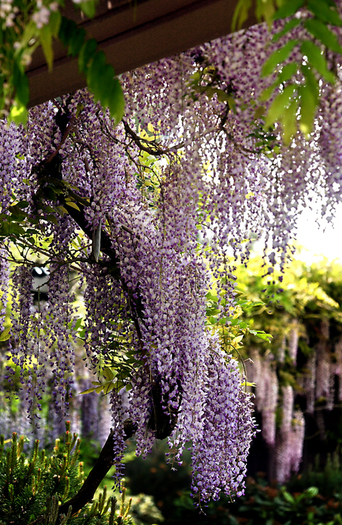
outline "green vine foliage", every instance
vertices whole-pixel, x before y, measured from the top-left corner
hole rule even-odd
[[[238,271],[240,302],[243,306],[245,297],[248,293],[249,304],[256,305],[252,308],[243,308],[239,319],[240,327],[244,322],[248,327],[244,334],[243,346],[239,351],[244,360],[251,357],[251,350],[257,350],[259,355],[265,357],[273,355],[277,364],[277,372],[279,384],[283,386],[291,385],[297,392],[301,392],[300,379],[307,371],[306,367],[308,358],[315,352],[315,344],[322,335],[320,331],[321,323],[325,321],[330,325],[330,339],[332,356],[334,360],[334,345],[342,335],[342,305],[341,300],[342,294],[341,265],[336,263],[329,263],[326,259],[308,266],[301,261],[293,261],[285,273],[281,289],[275,282],[267,281],[260,276],[261,258],[255,257],[250,263],[248,268],[241,267]],[[280,362],[280,353],[294,328],[298,333],[300,358],[296,363],[291,359],[286,343],[284,360]],[[259,334],[266,334],[268,338],[258,336],[254,337]]]
[[[29,82],[25,71],[31,60],[33,53],[41,45],[49,69],[52,70],[54,57],[53,46],[55,41],[61,42],[67,49],[69,55],[78,57],[79,70],[86,78],[88,88],[101,103],[103,108],[108,108],[111,115],[117,122],[121,120],[124,110],[124,99],[119,80],[115,76],[114,68],[107,62],[104,52],[98,49],[96,40],[89,38],[83,28],[79,28],[75,22],[62,15],[63,0],[54,1],[50,0],[28,2],[24,0],[14,0],[10,2],[4,2],[0,7],[0,118],[5,118],[16,123],[27,123],[27,108],[29,101]],[[95,15],[97,0],[88,0],[75,5],[87,18]]]
[[[260,104],[270,99],[272,100],[264,120],[265,130],[272,129],[275,123],[281,123],[284,144],[289,144],[298,129],[308,138],[313,129],[315,116],[320,100],[320,79],[333,85],[337,78],[337,71],[329,62],[328,57],[329,53],[342,54],[342,49],[334,29],[342,26],[342,20],[337,10],[336,3],[332,0],[256,0],[255,12],[258,22],[266,21],[271,28],[274,22],[283,20],[280,29],[273,34],[272,43],[278,44],[277,48],[265,61],[262,72],[262,77],[269,77],[273,79],[272,83],[262,94]],[[248,17],[252,4],[252,0],[239,0],[233,20],[233,29],[241,28]],[[291,32],[297,27],[302,29],[301,35],[306,35],[298,39],[291,37]],[[297,51],[294,60],[290,61],[293,50]],[[306,16],[302,16],[305,9]],[[298,61],[298,52],[301,57]]]
[[[70,426],[67,422],[64,441],[56,440],[55,446],[51,454],[47,454],[44,450],[39,450],[39,440],[36,440],[33,452],[29,458],[24,452],[25,438],[14,433],[8,443],[4,441],[4,437],[0,436],[0,525],[31,525],[128,525],[133,522],[129,514],[130,502],[125,504],[124,491],[121,498],[121,503],[117,509],[115,497],[107,497],[106,487],[93,502],[88,504],[76,514],[71,514],[71,507],[66,515],[58,517],[59,505],[67,501],[78,492],[82,486],[84,477],[83,463],[78,460],[80,449],[80,440],[70,432]]]
[[[338,324],[342,324],[342,309],[341,300],[342,294],[341,265],[335,262],[330,262],[326,259],[316,262],[309,266],[299,260],[293,261],[287,270],[280,289],[279,283],[275,283],[260,276],[260,269],[262,265],[261,257],[254,257],[248,268],[242,267],[238,269],[240,301],[242,303],[247,294],[251,304],[256,304],[253,310],[244,308],[242,318],[248,321],[250,329],[262,329],[273,336],[266,341],[258,341],[266,346],[272,345],[274,352],[279,345],[280,340],[291,328],[294,320],[307,320],[316,318],[329,320]]]

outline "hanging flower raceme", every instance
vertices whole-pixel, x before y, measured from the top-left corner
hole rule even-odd
[[[250,442],[255,435],[255,424],[250,416],[251,408],[250,396],[243,389],[241,383],[241,376],[236,361],[222,351],[217,340],[210,338],[206,363],[206,371],[204,383],[206,393],[203,405],[203,429],[193,439],[192,459],[194,472],[192,486],[193,497],[198,504],[206,503],[211,499],[219,499],[222,490],[227,496],[240,495],[244,493],[244,480],[246,472],[246,465]]]
[[[0,249],[0,302],[1,306],[0,313],[0,331],[2,332],[4,329],[4,324],[6,312],[7,303],[8,299],[8,293],[9,275],[10,271],[9,264],[6,253],[4,249]]]

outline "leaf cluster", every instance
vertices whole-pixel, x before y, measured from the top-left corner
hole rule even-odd
[[[341,267],[336,263],[330,263],[325,259],[309,266],[300,261],[293,261],[282,277],[282,282],[266,281],[261,275],[261,270],[263,263],[261,257],[253,257],[248,267],[239,267],[237,272],[239,285],[238,289],[242,297],[248,296],[252,301],[261,301],[262,303],[257,311],[251,312],[246,311],[248,318],[257,315],[267,315],[270,320],[279,316],[291,319],[302,318],[313,310],[320,311],[321,317],[333,318],[341,321],[340,313]],[[268,316],[272,314],[272,319]]]
[[[322,498],[317,487],[311,486],[300,492],[291,492],[284,486],[268,486],[262,479],[258,480],[249,479],[247,484],[246,495],[233,504],[229,511],[231,518],[230,525],[238,523],[237,518],[243,518],[245,525],[251,525],[261,521],[268,524],[275,523],[282,523],[286,525],[293,523],[301,523],[307,525],[316,525],[326,523],[337,525],[341,522],[341,506],[340,502],[336,497],[336,506],[332,507],[328,505],[328,501]]]
[[[0,83],[0,117],[7,117],[9,121],[17,123],[26,123],[28,115],[27,108],[29,101],[29,82],[25,71],[35,50],[41,45],[49,70],[53,69],[54,52],[53,47],[54,41],[58,41],[66,47],[70,56],[78,56],[79,70],[86,78],[88,88],[101,103],[103,108],[108,108],[111,115],[117,123],[121,120],[124,110],[124,98],[119,80],[115,76],[114,67],[107,63],[104,52],[98,49],[96,40],[89,39],[84,28],[79,28],[74,21],[65,17],[60,13],[64,5],[64,0],[40,2],[27,2],[23,0],[13,0],[10,5],[14,16],[13,20],[6,20],[0,11],[0,54],[1,60]],[[77,8],[87,17],[94,17],[97,0],[87,0],[79,3]],[[48,21],[36,21],[41,9],[49,10]]]
[[[205,64],[200,66],[196,72],[192,74],[190,85],[190,95],[194,101],[198,100],[199,96],[203,94],[207,96],[211,100],[215,94],[218,100],[218,101],[227,105],[227,112],[231,111],[235,112],[236,110],[233,91],[230,85],[223,87],[216,68],[208,64]]]
[[[124,99],[122,89],[119,81],[115,76],[115,72],[113,66],[107,63],[106,57],[103,51],[98,49],[97,43],[95,39],[88,39],[84,28],[79,28],[75,22],[62,16],[58,36],[60,40],[68,50],[68,54],[72,56],[78,56],[78,63],[79,71],[86,77],[88,89],[94,94],[95,100],[99,100],[103,108],[108,108],[112,118],[118,123],[124,115]]]
[[[36,235],[40,233],[36,227],[39,221],[37,217],[30,217],[28,213],[25,210],[29,204],[25,201],[16,202],[14,199],[14,203],[9,208],[7,213],[0,213],[0,238],[7,238],[16,241],[20,237],[31,237],[32,235]],[[46,220],[52,220],[52,216],[48,216]]]
[[[98,376],[98,381],[92,381],[93,387],[81,392],[81,394],[87,394],[93,392],[107,394],[111,392],[114,388],[118,391],[124,387],[129,391],[131,387],[131,377],[137,374],[138,369],[144,363],[137,356],[135,351],[130,349],[130,341],[123,336],[118,335],[114,341],[113,337],[111,343],[103,349],[104,357],[100,359],[97,372]],[[124,349],[121,344],[128,344]]]
[[[198,518],[198,524],[209,525],[216,522],[222,525],[237,525],[241,523],[248,525],[257,525],[261,523],[268,525],[282,524],[287,525],[297,524],[308,525],[340,525],[342,521],[341,495],[336,491],[323,496],[319,486],[307,484],[296,485],[292,483],[284,485],[268,484],[261,476],[255,479],[251,477],[247,478],[245,494],[234,501],[228,498],[223,497],[217,502],[211,502],[203,515]],[[183,491],[173,503],[174,513],[167,522],[173,525],[180,522],[189,522],[195,518],[193,511],[190,506],[191,498]]]
[[[80,488],[83,478],[82,468],[77,462],[79,451],[80,441],[66,432],[64,444],[57,440],[51,457],[46,455],[45,450],[39,451],[39,440],[36,441],[31,459],[26,458],[23,450],[25,441],[23,437],[18,439],[17,433],[13,433],[9,448],[1,437],[1,460],[0,467],[1,471],[0,478],[1,487],[0,522],[5,524],[15,519],[16,523],[25,525],[41,514],[43,509],[47,510],[47,498],[53,496],[62,502],[66,500],[70,494],[74,493]]]
[[[0,440],[0,525],[7,525],[14,523],[21,525],[37,524],[46,525],[64,524],[77,525],[127,525],[132,522],[129,513],[129,504],[125,506],[123,498],[117,514],[115,498],[107,498],[106,488],[93,503],[87,504],[82,510],[73,515],[71,506],[66,516],[59,518],[58,513],[59,505],[67,501],[78,492],[82,486],[84,479],[83,464],[79,462],[80,442],[76,435],[71,435],[68,423],[63,443],[57,439],[52,454],[48,454],[43,450],[39,450],[39,440],[36,441],[31,457],[27,457],[24,451],[25,438],[13,433],[12,439],[7,444],[2,436]]]
[[[223,331],[228,331],[231,337],[231,345],[238,343],[242,340],[243,335],[247,333],[251,334],[265,341],[269,341],[272,337],[271,335],[266,333],[262,330],[254,330],[246,320],[242,318],[243,313],[251,313],[256,308],[265,306],[264,301],[254,301],[243,298],[236,300],[236,308],[232,317],[222,316],[220,306],[225,306],[225,300],[219,299],[215,291],[211,290],[206,295],[207,300],[206,313],[208,326]]]
[[[264,130],[271,130],[276,123],[281,123],[283,140],[285,144],[289,144],[299,129],[308,138],[313,130],[314,120],[320,99],[320,80],[333,85],[337,78],[337,73],[329,63],[327,56],[329,52],[338,55],[342,55],[342,49],[334,29],[342,26],[342,20],[338,13],[336,3],[332,0],[269,0],[265,1],[257,0],[256,13],[258,21],[265,20],[271,25],[275,21],[284,20],[283,26],[273,37],[272,42],[282,44],[277,50],[272,53],[263,65],[262,76],[267,77],[272,76],[272,83],[262,94],[260,102],[272,100],[267,112],[264,122]],[[233,22],[234,27],[241,26],[247,18],[252,4],[251,0],[240,0],[237,6]],[[291,32],[297,27],[301,27],[307,36],[303,39],[292,38]],[[298,62],[298,52],[301,58]]]

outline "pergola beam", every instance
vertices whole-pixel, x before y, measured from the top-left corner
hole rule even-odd
[[[231,21],[238,0],[100,0],[95,18],[83,21],[77,14],[71,1],[67,2],[64,14],[85,28],[89,35],[97,40],[100,46],[105,52],[108,60],[114,67],[117,75],[143,65],[178,53],[231,32]],[[86,87],[85,79],[78,71],[77,59],[66,56],[66,50],[60,45],[56,44],[53,71],[49,72],[42,52],[39,48],[34,55],[28,71],[31,96],[29,105],[33,106],[53,98]],[[248,25],[252,24],[254,20],[249,20]]]

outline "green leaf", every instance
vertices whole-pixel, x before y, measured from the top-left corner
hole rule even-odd
[[[211,308],[207,308],[206,313],[207,316],[211,316],[219,314],[222,311],[218,309],[217,309],[214,307],[209,307]]]
[[[276,96],[271,105],[265,119],[265,128],[267,129],[275,123],[283,113],[285,108],[288,107],[291,102],[291,99],[297,87],[295,84],[290,84],[285,87],[284,91]]]
[[[29,99],[29,84],[28,79],[25,73],[21,70],[16,61],[13,64],[13,85],[15,86],[16,94],[16,99],[18,103],[18,110],[21,105],[26,107],[28,103]]]
[[[101,97],[101,101],[105,107],[108,107],[109,105],[110,100],[111,96],[111,91],[113,84],[115,76],[115,72],[113,66],[109,65],[111,64],[106,64],[103,68],[103,69],[101,73],[103,84]]]
[[[24,209],[28,207],[29,205],[30,204],[26,201],[21,201],[19,202],[18,202],[15,206],[21,209]]]
[[[78,104],[76,110],[75,116],[77,119],[84,108],[83,104],[79,103]],[[76,188],[72,188],[78,190],[77,186]]]
[[[73,40],[75,38],[78,31],[78,28],[75,22],[63,16],[62,16],[59,30],[58,35],[58,37],[65,46],[69,46]]]
[[[292,495],[288,492],[284,490],[283,493],[283,495],[286,501],[287,500],[289,503],[294,504],[295,502],[295,500]]]
[[[86,41],[84,45],[82,47],[79,54],[78,63],[80,72],[87,74],[88,66],[89,68],[89,63],[95,54],[96,52],[97,43],[95,39],[91,39],[87,41]]]
[[[260,339],[270,342],[270,340],[274,337],[270,334],[268,334],[263,331],[262,331],[250,329],[248,330],[250,334],[254,335]]]
[[[217,90],[214,88],[210,86],[205,86],[205,89],[203,90],[209,99],[210,101],[216,92],[217,94]]]
[[[263,333],[259,333],[258,332],[257,337],[268,342],[270,342],[273,337],[271,334]]]
[[[92,18],[95,16],[96,10],[96,5],[97,1],[95,0],[86,0],[82,2],[78,4],[78,5],[81,10],[88,18]]]
[[[120,122],[123,117],[124,113],[125,105],[125,101],[124,96],[121,85],[118,79],[114,79],[111,90],[111,94],[108,106],[111,115],[114,119],[116,123]]]
[[[86,34],[85,30],[82,28],[77,27],[73,35],[72,39],[69,40],[68,49],[68,53],[73,56],[75,56],[79,54],[81,50],[85,40]]]
[[[255,12],[257,20],[260,21],[265,20],[269,26],[272,22],[274,15],[275,11],[274,0],[257,0],[256,6],[255,8]]]
[[[0,342],[4,342],[10,339],[10,327],[7,327],[0,335]]]
[[[337,36],[323,23],[317,19],[308,19],[304,21],[304,27],[316,38],[326,47],[337,53],[342,54],[342,48],[338,42]]]
[[[232,98],[231,96],[227,94],[224,90],[220,89],[216,89],[215,92],[216,90],[217,97],[220,102],[229,102],[229,99]]]
[[[271,55],[266,61],[263,66],[262,71],[262,76],[266,76],[273,73],[275,69],[279,64],[287,59],[294,47],[298,44],[298,40],[291,40],[280,49],[271,54]]]
[[[10,223],[12,224],[7,225],[8,229],[8,235],[14,235],[19,236],[25,234],[25,230],[20,225],[15,223]]]
[[[260,96],[260,101],[268,101],[272,95],[272,92],[273,94],[275,88],[275,84],[272,84],[272,85],[265,89],[263,91]]]
[[[273,20],[277,20],[279,19],[286,18],[295,14],[304,4],[304,0],[286,0],[282,5],[275,13],[273,17]]]
[[[102,372],[104,376],[108,381],[112,381],[113,380],[115,376],[113,372],[110,367],[105,367]]]
[[[287,82],[297,71],[298,67],[296,62],[291,62],[283,67],[278,76],[275,82],[270,87],[265,89],[262,93],[260,97],[260,100],[264,101],[265,100],[269,100],[275,88],[283,83]]]
[[[304,135],[308,136],[311,132],[313,128],[314,120],[318,103],[319,95],[319,89],[318,82],[310,69],[306,66],[302,66],[302,69],[306,77],[306,84],[299,86],[298,91],[300,98],[300,121],[299,125],[300,129]]]
[[[315,68],[325,80],[331,84],[335,82],[335,76],[332,71],[328,70],[327,62],[320,49],[314,42],[308,40],[304,40],[301,45],[301,51],[307,58],[310,66]]]
[[[236,113],[236,103],[233,97],[232,96],[228,96],[227,100],[229,108],[235,115]]]
[[[82,318],[78,318],[75,324],[74,329],[77,330],[82,326]]]
[[[107,394],[114,388],[115,384],[114,382],[107,382],[103,387],[103,393],[106,394]]]
[[[232,22],[232,32],[234,32],[242,27],[244,23],[248,18],[248,14],[250,9],[252,5],[252,0],[239,0],[239,1],[234,11]]]
[[[80,395],[91,393],[95,391],[95,387],[91,388],[90,388],[86,390],[79,392]],[[101,388],[102,390],[102,385]]]
[[[307,7],[316,17],[326,23],[336,26],[342,26],[342,20],[336,10],[331,9],[329,4],[323,0],[308,0]]]
[[[21,38],[21,47],[23,48],[27,48],[29,43],[31,39],[37,35],[37,28],[36,24],[32,19],[25,27],[23,34]],[[19,49],[18,47],[18,51],[19,53]]]
[[[49,25],[44,25],[40,31],[40,40],[48,67],[49,71],[51,71],[53,67],[53,56],[52,37],[52,33],[50,28]]]
[[[282,30],[275,34],[272,39],[273,42],[276,42],[282,37],[289,32],[303,21],[299,18],[295,18],[286,23]]]
[[[29,216],[27,213],[16,210],[17,211],[13,211],[11,214],[10,220],[13,222],[22,222],[26,217],[30,217]]]
[[[236,303],[243,308],[244,310],[248,310],[254,308],[258,306],[265,306],[265,304],[264,302],[260,300],[256,301],[248,300],[241,300]]]
[[[285,145],[289,144],[292,138],[296,134],[297,128],[297,111],[299,102],[297,97],[291,103],[287,109],[286,107],[283,114],[281,120],[283,128],[283,140]]]
[[[60,205],[56,207],[56,209],[58,212],[62,217],[67,214],[68,214],[68,213],[67,209]]]
[[[312,498],[318,495],[319,491],[317,487],[312,486],[305,490],[305,492],[308,496]]]
[[[103,86],[102,73],[105,68],[106,64],[106,59],[105,55],[103,51],[97,51],[94,55],[90,63],[87,73],[87,81],[88,87],[95,97],[95,100],[99,100],[101,97],[102,88],[106,90],[106,86]]]
[[[298,67],[297,63],[293,62],[287,64],[283,67],[276,80],[276,85],[278,86],[283,83],[287,82],[297,71]]]
[[[45,198],[52,201],[56,201],[57,199],[55,188],[51,185],[44,187],[43,193]]]
[[[68,199],[65,200],[65,205],[73,208],[77,210],[78,211],[80,211],[80,209],[76,203]]]
[[[56,216],[51,214],[47,215],[43,218],[50,222],[57,225],[58,224],[58,220]]]
[[[62,18],[61,14],[59,10],[54,11],[50,12],[49,22],[49,26],[53,37],[57,37],[58,35],[62,19]]]
[[[264,106],[262,105],[257,107],[254,113],[254,118],[257,119],[258,119],[264,116],[266,111]],[[269,98],[270,97],[267,97],[267,101]],[[272,94],[272,91],[271,92]]]
[[[315,116],[316,112],[316,106],[315,101],[309,86],[307,84],[298,88],[298,92],[300,96],[300,115],[299,128],[303,134],[307,137],[309,136],[312,130]]]

